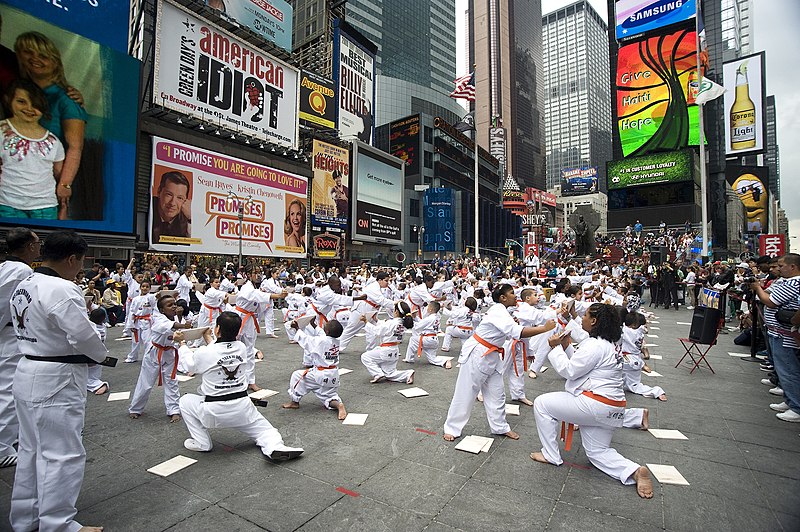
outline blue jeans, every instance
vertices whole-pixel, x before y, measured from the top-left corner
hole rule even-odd
[[[784,392],[785,401],[791,410],[800,414],[800,362],[797,356],[797,350],[793,348],[783,347],[782,338],[769,335],[768,338],[776,372],[780,382],[780,386]]]

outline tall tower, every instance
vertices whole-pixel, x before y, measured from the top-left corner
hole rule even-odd
[[[506,128],[506,171],[516,179],[521,188],[532,187],[542,190],[546,188],[543,102],[544,98],[544,75],[542,64],[541,0],[470,0],[468,13],[470,62],[476,65],[476,93],[475,120],[480,145],[489,147],[489,131],[492,126]]]
[[[608,26],[586,0],[579,1],[544,16],[542,22],[543,27],[545,96],[544,104],[547,176],[547,189],[559,184],[562,170],[597,166],[599,190],[606,192],[606,162],[612,159],[611,120],[611,94],[608,82],[609,58],[607,39]]]

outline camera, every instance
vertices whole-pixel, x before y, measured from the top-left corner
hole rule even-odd
[[[753,276],[748,276],[743,278],[743,283],[747,284],[751,284],[757,281],[757,279]]]

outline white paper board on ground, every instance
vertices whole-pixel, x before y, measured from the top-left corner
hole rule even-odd
[[[353,369],[341,368],[339,370],[339,374],[340,376],[348,374],[353,372]]]
[[[649,377],[660,377],[663,375],[655,371],[647,372],[642,371],[642,375],[643,374]]]
[[[519,416],[520,414],[520,405],[516,404],[506,404],[505,407],[506,415],[512,415]]]
[[[653,330],[660,330],[660,327],[651,327],[648,329]]]
[[[166,477],[191,465],[197,462],[197,460],[180,455],[155,466],[147,470],[149,472],[159,476]]]
[[[660,464],[646,464],[646,465],[656,479],[663,484],[668,484],[688,486],[690,485],[680,472],[673,466]]]
[[[645,335],[649,338],[654,338],[656,339],[660,337],[657,335],[649,334]]]
[[[650,429],[648,430],[656,439],[666,439],[689,440],[686,436],[678,430],[666,429]]]
[[[494,439],[472,435],[471,435],[464,438],[455,448],[456,450],[460,450],[474,454],[478,454],[481,452],[488,452]]]
[[[268,398],[279,394],[279,392],[274,390],[266,389],[262,389],[248,394],[250,398],[259,400]]]
[[[125,392],[113,392],[108,394],[107,401],[115,401],[130,400],[130,390]]]
[[[657,360],[661,360],[664,358],[660,355],[650,355],[650,359]]]
[[[412,398],[426,396],[430,394],[423,389],[418,387],[412,387],[414,388],[403,389],[398,392],[407,398]]]
[[[194,378],[193,376],[185,375],[177,375],[176,378],[177,381],[182,382],[186,382],[193,379]]]
[[[677,325],[684,325],[691,326],[691,323],[685,322],[676,322]]]
[[[658,347],[658,344],[654,344],[646,343],[645,342],[644,347]]]
[[[348,414],[341,424],[346,425],[364,425],[367,419],[368,414],[360,414],[348,413]]]
[[[728,355],[732,357],[738,357],[742,358],[746,357],[750,357],[750,354],[748,353],[740,353],[728,352]]]

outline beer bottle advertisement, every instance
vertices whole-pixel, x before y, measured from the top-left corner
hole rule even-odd
[[[758,152],[763,150],[763,138],[764,124],[763,120],[764,78],[764,57],[761,53],[738,59],[724,64],[723,72],[725,92],[724,99],[724,109],[726,144],[726,155],[735,155]]]

